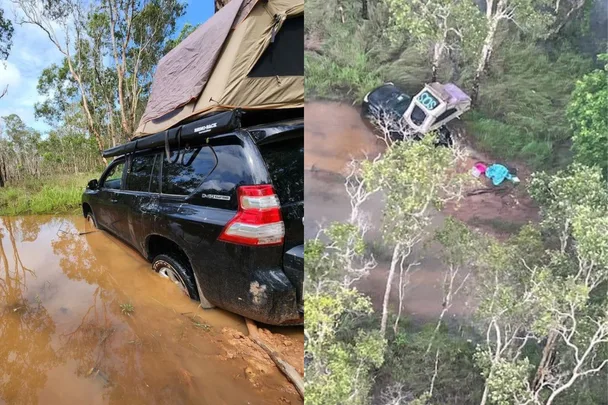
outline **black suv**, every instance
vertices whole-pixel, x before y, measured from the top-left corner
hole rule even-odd
[[[174,283],[190,298],[198,300],[207,308],[216,306],[267,324],[300,324],[303,319],[303,158],[303,120],[299,119],[245,128],[222,121],[221,115],[228,113],[184,125],[178,128],[128,143],[104,152],[104,156],[116,156],[98,180],[91,180],[82,198],[83,215],[95,226],[107,230],[132,246],[151,262],[154,270]]]

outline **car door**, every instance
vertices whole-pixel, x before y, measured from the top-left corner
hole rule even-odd
[[[142,253],[145,253],[145,238],[154,230],[154,222],[157,215],[160,189],[160,169],[162,154],[157,152],[149,152],[132,156],[129,162],[124,190],[120,198],[120,202],[126,213],[126,221],[119,224],[121,233],[126,241]]]
[[[110,164],[100,180],[99,192],[98,195],[99,201],[98,210],[96,214],[96,220],[105,228],[112,232],[116,232],[116,225],[120,220],[118,205],[118,200],[123,184],[125,169],[125,158],[119,158]]]

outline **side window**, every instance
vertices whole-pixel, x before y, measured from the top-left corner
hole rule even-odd
[[[447,118],[456,112],[456,109],[454,108],[446,110],[443,114],[441,114],[438,118],[437,116],[436,122],[439,122]]]
[[[288,139],[261,145],[259,148],[267,167],[277,194],[282,204],[304,201],[304,137],[300,137]]]
[[[160,193],[160,183],[159,179],[160,179],[161,166],[164,154],[160,153],[155,156],[154,164],[152,170],[152,175],[150,181],[150,187],[149,191],[152,193]]]
[[[212,171],[217,163],[216,156],[210,146],[203,146],[188,150],[173,151],[169,160],[165,156],[162,171],[162,194],[185,195],[189,195],[195,190]]]
[[[121,189],[122,185],[122,177],[125,165],[125,161],[121,161],[110,168],[101,182],[101,187],[111,189]]]
[[[150,186],[152,170],[154,165],[157,154],[149,154],[146,155],[133,156],[127,175],[126,184],[126,190],[148,192]]]

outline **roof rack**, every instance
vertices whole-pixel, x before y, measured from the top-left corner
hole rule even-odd
[[[241,109],[222,112],[191,122],[148,136],[142,138],[138,138],[124,144],[108,149],[104,150],[102,154],[104,158],[114,157],[138,151],[172,145],[194,140],[202,136],[207,137],[232,131],[241,127]]]

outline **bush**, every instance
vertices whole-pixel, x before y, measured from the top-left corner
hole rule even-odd
[[[76,212],[80,209],[81,203],[81,195],[85,188],[87,180],[97,176],[92,174],[82,174],[75,176],[59,176],[52,178],[44,178],[40,179],[32,178],[26,180],[20,185],[3,188],[0,189],[0,215],[46,214],[59,214]]]

